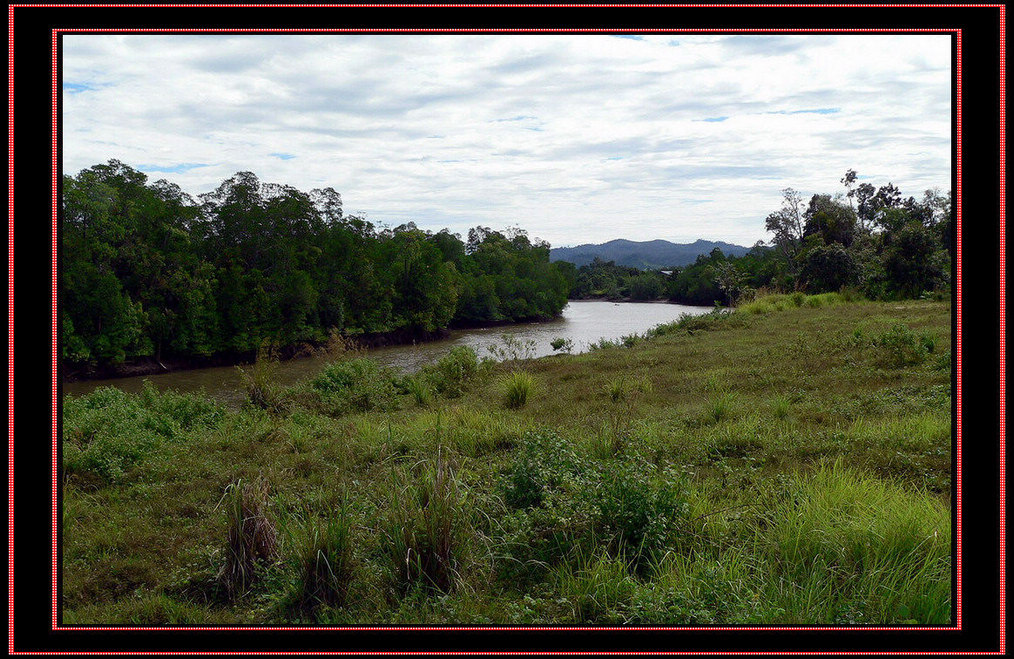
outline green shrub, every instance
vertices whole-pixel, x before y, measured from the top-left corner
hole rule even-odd
[[[85,476],[90,474],[108,483],[122,482],[131,468],[142,462],[163,444],[184,440],[194,432],[216,427],[224,417],[224,409],[209,399],[172,392],[161,393],[147,382],[141,394],[133,395],[112,387],[102,387],[83,397],[66,396],[63,401],[62,460],[64,471],[69,475]]]
[[[378,409],[383,410],[390,409],[396,404],[396,392],[390,373],[385,369],[380,368],[374,361],[366,358],[359,358],[351,360],[335,362],[327,365],[309,384],[311,390],[317,395],[322,412],[336,416],[353,412],[362,412]]]
[[[907,326],[902,324],[896,324],[889,331],[885,332],[874,338],[873,345],[878,349],[880,357],[880,364],[887,367],[896,368],[921,364],[935,348],[935,339],[928,334],[918,335]]]
[[[506,376],[501,385],[503,396],[505,406],[511,409],[519,409],[525,406],[530,397],[532,396],[536,388],[536,379],[530,374],[523,371],[516,371]]]
[[[443,357],[434,364],[424,367],[421,372],[422,376],[432,385],[437,392],[449,398],[460,397],[466,389],[468,384],[479,372],[480,363],[477,355],[472,348],[465,346],[458,346],[453,348]]]
[[[554,351],[561,351],[567,353],[571,352],[573,348],[573,340],[568,338],[559,337],[552,340],[550,345]]]
[[[621,463],[609,467],[587,493],[592,495],[598,508],[597,531],[613,551],[624,554],[638,564],[662,551],[681,535],[687,533],[690,508],[683,491],[683,478],[673,474],[667,474],[665,478],[654,481],[647,476],[648,465],[634,463]]]

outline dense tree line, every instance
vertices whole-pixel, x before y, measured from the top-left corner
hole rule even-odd
[[[455,324],[472,324],[552,317],[561,311],[573,282],[573,265],[549,262],[549,243],[529,238],[520,228],[499,232],[480,226],[469,232],[466,242],[445,230],[434,234],[409,223],[393,229],[379,229],[365,219],[343,213],[341,196],[331,188],[303,192],[289,186],[262,184],[253,173],[240,172],[196,201],[167,181],[149,183],[145,174],[114,160],[63,178],[61,286],[62,357],[70,363],[117,364],[129,359],[206,356],[250,352],[268,343],[281,346],[323,340],[334,330],[345,334],[434,332]]]
[[[877,187],[869,183],[859,183],[855,170],[849,170],[841,180],[845,190],[836,194],[815,194],[807,201],[794,189],[784,189],[782,207],[766,217],[765,227],[773,236],[770,246],[759,242],[745,256],[727,256],[717,247],[688,266],[666,268],[671,274],[620,267],[610,262],[597,261],[578,270],[572,297],[593,297],[670,300],[693,305],[732,304],[761,287],[779,291],[830,292],[849,287],[872,299],[914,298],[928,292],[939,293],[948,289],[954,248],[951,197],[929,189],[921,198],[905,197],[892,183]]]
[[[640,300],[655,300],[664,297],[668,283],[668,276],[659,270],[640,270],[636,268],[616,265],[614,261],[605,261],[595,256],[592,262],[577,269],[575,275],[575,283],[571,291],[571,297],[575,299],[602,298],[613,300],[625,299]]]

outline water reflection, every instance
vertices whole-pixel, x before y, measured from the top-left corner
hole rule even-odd
[[[506,334],[524,342],[534,342],[534,356],[545,356],[554,352],[550,344],[556,338],[572,339],[574,353],[587,351],[589,345],[602,338],[617,339],[628,334],[641,333],[656,325],[674,320],[685,314],[697,315],[708,312],[711,308],[658,303],[617,303],[602,301],[571,301],[560,318],[548,322],[519,324],[488,328],[456,330],[446,339],[412,345],[393,346],[370,350],[366,355],[380,363],[404,371],[412,371],[439,358],[456,346],[470,346],[482,357],[491,356],[489,346],[502,343],[502,335]],[[114,386],[129,392],[140,391],[146,379],[161,389],[171,388],[184,392],[202,391],[225,403],[238,405],[243,397],[235,366],[198,369],[137,377],[64,383],[63,392],[80,396],[100,386]],[[277,379],[280,384],[289,385],[312,376],[326,363],[326,358],[313,357],[286,361],[279,365]]]

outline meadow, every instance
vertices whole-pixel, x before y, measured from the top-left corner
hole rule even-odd
[[[776,295],[598,345],[589,353],[495,362],[462,348],[412,376],[387,372],[362,353],[347,350],[309,381],[285,389],[272,385],[270,361],[247,372],[248,402],[240,409],[228,409],[206,397],[147,389],[137,396],[109,388],[62,401],[62,622],[66,624],[530,624],[535,625],[950,624],[952,611],[952,461],[951,306],[942,301],[869,302],[835,293],[809,295]]]

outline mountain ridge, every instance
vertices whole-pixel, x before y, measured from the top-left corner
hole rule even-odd
[[[645,241],[633,241],[625,239],[616,239],[597,244],[588,243],[570,247],[551,248],[550,261],[568,261],[579,267],[590,263],[597,257],[605,261],[612,261],[619,265],[644,269],[652,269],[673,266],[684,266],[695,262],[698,255],[707,255],[717,247],[727,256],[742,256],[752,248],[721,241],[713,241],[698,239],[691,243],[676,243],[661,239]]]

